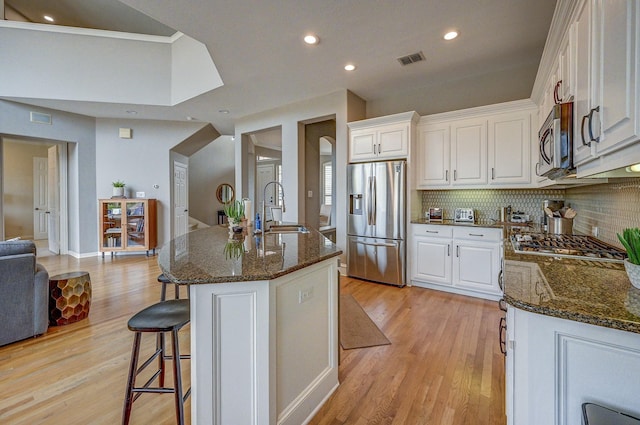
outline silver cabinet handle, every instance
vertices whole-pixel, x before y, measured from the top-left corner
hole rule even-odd
[[[381,145],[379,142],[378,147],[378,154],[381,154]]]
[[[501,290],[504,291],[504,275],[503,270],[500,270],[498,277],[498,283]]]
[[[449,179],[449,170],[446,170],[445,173],[445,181],[447,181],[448,183]]]
[[[428,230],[424,231],[427,233],[432,233],[437,234],[440,232],[438,231]]]
[[[373,147],[373,151],[374,155],[378,154],[376,152],[376,144],[374,144]]]
[[[581,139],[583,146],[585,146],[589,147],[590,145],[590,140],[589,143],[586,142],[584,129],[585,127],[585,122],[589,117],[589,115],[586,115],[582,117],[581,124],[581,132],[580,130],[581,135]]]
[[[493,181],[495,178],[495,171],[494,167],[492,167],[491,172],[492,177],[491,177]]]
[[[450,255],[450,247],[451,247],[449,243],[447,246],[448,247],[447,254],[448,258]]]
[[[506,319],[503,317],[500,318],[499,327],[499,338],[500,350],[502,354],[506,356],[507,355],[506,344],[506,330],[507,328]]]
[[[590,141],[593,141],[599,144],[600,138],[599,136],[594,138],[592,124],[594,111],[599,113],[600,109],[599,105],[598,107],[591,109],[591,110],[588,116],[589,121],[588,126]]]
[[[535,166],[535,172],[536,176],[540,176],[539,171],[539,167],[540,163],[538,161]]]
[[[477,234],[470,233],[467,235],[471,236],[478,237],[484,237],[484,234]]]
[[[456,257],[459,257],[460,255],[459,245],[456,245]]]
[[[454,169],[454,181],[457,181],[457,171],[458,170]]]
[[[501,298],[498,302],[499,307],[501,311],[507,312],[506,302],[504,298]]]

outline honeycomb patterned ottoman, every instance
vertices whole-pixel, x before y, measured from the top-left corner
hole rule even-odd
[[[76,322],[88,317],[91,300],[91,285],[89,273],[82,271],[77,271],[53,276],[49,278],[49,287],[50,291],[49,304],[49,321],[51,326],[62,325]]]

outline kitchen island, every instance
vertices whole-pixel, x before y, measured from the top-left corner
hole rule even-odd
[[[565,425],[582,423],[582,403],[591,402],[640,417],[638,398],[640,391],[640,290],[632,286],[621,263],[515,253],[509,240],[505,238],[504,284],[504,298],[507,304],[506,333],[500,337],[506,351],[506,399],[508,425],[546,424]]]
[[[189,285],[191,313],[191,348],[192,424],[266,424],[301,424],[308,420],[338,386],[338,256],[342,251],[317,231],[310,230],[306,233],[267,233],[264,237],[248,235],[233,235],[226,227],[218,226],[192,232],[172,240],[161,249],[158,260],[162,272],[174,283]]]

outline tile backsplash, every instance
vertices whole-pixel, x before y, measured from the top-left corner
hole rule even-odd
[[[476,211],[478,223],[487,223],[499,217],[499,208],[511,205],[514,211],[520,211],[532,216],[534,222],[539,224],[542,217],[542,204],[545,199],[553,199],[564,200],[566,205],[573,208],[578,212],[573,224],[574,233],[592,235],[592,227],[598,227],[598,239],[610,244],[621,247],[616,235],[629,227],[640,227],[640,178],[626,178],[624,179],[609,179],[610,183],[562,189],[541,189],[445,190],[422,191],[422,216],[431,207],[442,207],[444,219],[453,219],[455,207],[472,208]]]
[[[592,234],[592,227],[598,227],[598,239],[610,244],[621,247],[616,235],[628,227],[640,227],[640,178],[626,178],[624,179],[610,179],[610,183],[583,187],[572,188],[565,191],[565,202],[569,203],[579,214],[574,218],[573,231],[585,234]]]
[[[535,223],[540,223],[543,214],[542,207],[544,200],[548,199],[565,200],[565,190],[531,189],[484,189],[470,190],[439,190],[422,192],[422,205],[423,215],[431,207],[442,207],[444,219],[453,219],[455,208],[471,208],[475,210],[478,222],[488,222],[493,219],[499,219],[499,209],[511,205],[514,212],[522,212],[530,215]]]

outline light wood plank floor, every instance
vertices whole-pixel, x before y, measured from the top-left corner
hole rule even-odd
[[[496,303],[418,288],[396,288],[342,277],[341,290],[353,295],[393,343],[387,346],[342,351],[339,388],[312,420],[311,424],[504,424],[504,359],[499,351],[497,331],[500,312]],[[93,289],[90,318],[77,323],[51,328],[43,336],[0,347],[0,424],[120,424],[124,392],[133,335],[126,327],[127,320],[139,310],[159,299],[160,286],[156,281],[159,270],[156,257],[134,256],[76,259],[66,256],[46,256],[38,259],[52,275],[77,270],[90,271]],[[175,420],[171,395],[144,394],[134,404],[131,424],[174,424]],[[183,352],[188,352],[189,335],[188,327],[181,333]],[[143,349],[150,353],[154,344],[153,337],[143,338]],[[189,387],[189,361],[184,361],[185,386]],[[187,401],[186,414],[188,424],[190,405]]]

